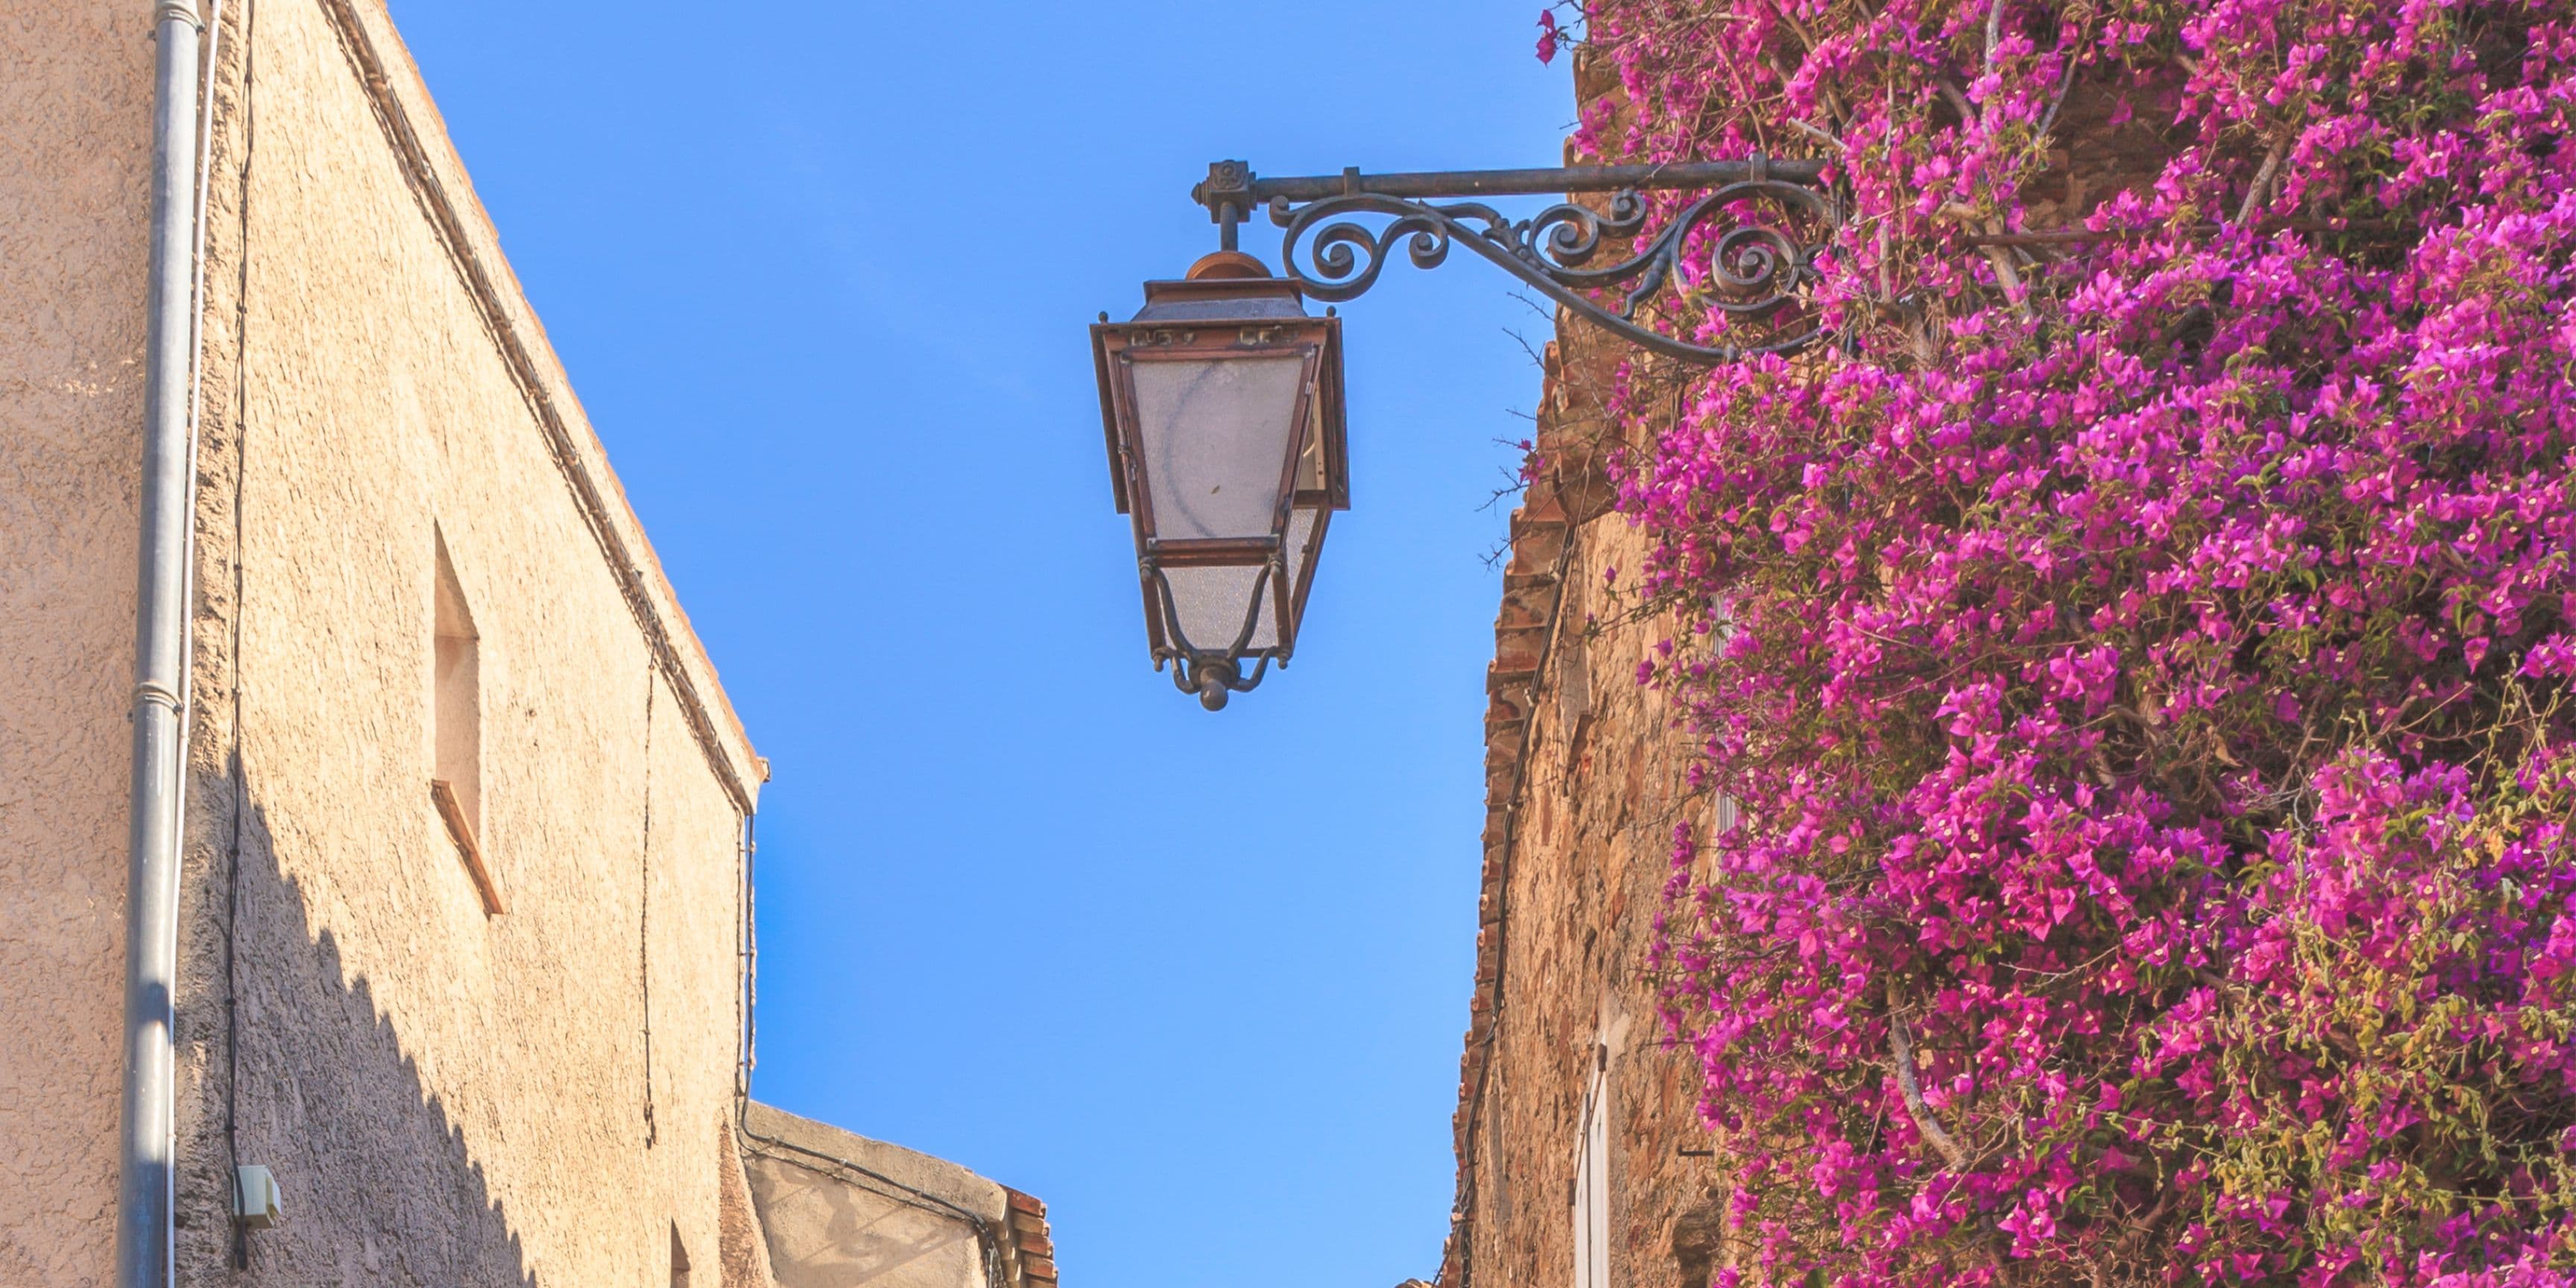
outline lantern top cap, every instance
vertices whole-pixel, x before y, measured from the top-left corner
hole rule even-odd
[[[1231,250],[1221,250],[1204,256],[1192,264],[1185,274],[1187,280],[1195,281],[1213,279],[1265,279],[1271,277],[1270,271],[1260,259],[1247,253]]]
[[[1144,284],[1146,306],[1130,321],[1152,324],[1175,322],[1292,320],[1307,318],[1302,294],[1294,282],[1266,274],[1255,276],[1198,276],[1177,280],[1154,280]],[[1258,261],[1242,255],[1256,266]]]

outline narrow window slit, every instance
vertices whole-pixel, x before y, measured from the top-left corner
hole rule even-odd
[[[479,636],[442,535],[436,537],[433,704],[434,769],[430,786],[432,799],[458,851],[488,917],[505,913],[506,906],[479,837],[482,832],[480,754]]]

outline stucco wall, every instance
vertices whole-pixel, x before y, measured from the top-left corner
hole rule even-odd
[[[271,1166],[286,1191],[287,1220],[246,1238],[252,1282],[324,1284],[667,1283],[675,1230],[701,1284],[728,1261],[721,1223],[728,1178],[740,1187],[729,1129],[738,1035],[739,806],[724,778],[753,764],[493,240],[382,9],[332,0],[261,0],[233,10],[222,61],[210,241],[198,693],[182,1054],[182,1265],[191,1282],[223,1282],[232,1250],[224,1187],[232,1161]],[[480,846],[509,911],[489,916],[428,791],[436,753],[432,680],[437,551],[444,543],[479,637]],[[642,576],[621,577],[603,523]],[[542,417],[549,411],[573,429],[569,454]],[[583,505],[584,470],[608,505]],[[680,644],[657,656],[650,623]]]
[[[768,1282],[731,1124],[740,1020],[740,826],[761,772],[504,260],[401,45],[374,0],[233,0],[223,19],[210,189],[195,671],[179,1000],[182,1281],[332,1284],[666,1283],[675,1233],[702,1284]],[[110,1265],[124,834],[151,44],[149,4],[73,2],[13,8],[0,30],[0,809],[0,1284],[96,1284]],[[510,910],[488,916],[430,799],[435,560],[444,541],[480,634],[481,844]],[[285,1188],[287,1220],[246,1238],[250,1275],[234,1276],[226,1196],[233,1162],[268,1164]]]
[[[1054,1288],[1044,1204],[945,1163],[766,1110],[750,1135],[735,1122],[742,996],[742,824],[763,775],[498,246],[425,91],[377,0],[231,0],[213,63],[193,672],[179,1010],[179,1267],[181,1283],[451,1285],[672,1283],[676,1244],[696,1288],[774,1286],[773,1247],[792,1251],[790,1284],[978,1288]],[[126,764],[125,688],[130,665],[150,10],[118,2],[39,7],[0,23],[0,574],[0,1024],[0,1285],[98,1285],[111,1264]],[[442,762],[437,666],[443,592],[448,634],[471,619],[476,692],[444,708],[476,719],[475,839],[506,912],[489,908],[429,790]],[[283,1184],[284,1221],[246,1234],[228,1220],[231,1169],[255,1162]],[[872,1178],[782,1163],[788,1137],[865,1161]],[[940,1196],[953,1212],[884,1201],[884,1184]]]
[[[131,679],[150,102],[150,7],[125,0],[56,0],[12,7],[0,22],[0,981],[0,1208],[0,1284],[42,1286],[96,1283],[106,1275],[114,1184],[128,726],[123,715]]]

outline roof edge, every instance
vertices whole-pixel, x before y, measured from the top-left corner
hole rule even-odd
[[[756,1101],[747,1101],[742,1114],[744,1133],[755,1140],[776,1145],[874,1175],[883,1180],[973,1215],[998,1228],[1008,1224],[1012,1190],[961,1165],[933,1155],[868,1137]]]
[[[807,1118],[746,1098],[740,1102],[739,1139],[745,1158],[762,1155],[852,1184],[854,1173],[880,1195],[886,1186],[912,1196],[898,1201],[961,1215],[978,1228],[993,1288],[1057,1288],[1059,1276],[1046,1205],[1036,1197],[993,1181],[953,1162]]]

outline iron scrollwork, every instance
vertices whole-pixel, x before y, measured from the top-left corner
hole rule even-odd
[[[1241,162],[1222,163],[1196,194],[1231,234],[1233,220],[1263,197],[1273,223],[1283,228],[1282,269],[1311,298],[1333,302],[1353,299],[1374,285],[1402,240],[1405,256],[1416,268],[1438,267],[1456,245],[1464,246],[1568,309],[1650,351],[1693,364],[1726,363],[1754,355],[1793,353],[1825,337],[1823,324],[1804,304],[1817,279],[1817,259],[1839,218],[1814,162],[1771,162],[1757,156],[1749,162],[1524,172],[1469,172],[1365,178],[1350,170],[1340,179],[1257,180]],[[1701,345],[1657,331],[1639,320],[1639,310],[1665,292],[1688,293],[1688,304],[1762,326],[1747,342]],[[1440,197],[1531,191],[1554,179],[1554,191],[1607,191],[1604,209],[1562,200],[1525,219],[1513,220],[1482,201],[1439,202]],[[1706,189],[1616,262],[1597,264],[1606,247],[1644,234],[1650,213],[1642,191],[1679,188]],[[1686,286],[1680,269],[1684,255],[1698,257],[1708,270]],[[1351,217],[1384,216],[1375,227]],[[1615,305],[1595,295],[1615,292]]]
[[[1272,584],[1287,577],[1283,562],[1275,555],[1260,567],[1242,625],[1231,645],[1223,650],[1208,648],[1188,638],[1169,578],[1153,556],[1140,560],[1140,572],[1156,590],[1171,641],[1154,650],[1157,671],[1170,661],[1174,683],[1181,692],[1196,695],[1208,711],[1222,710],[1232,692],[1249,692],[1259,685],[1274,662],[1284,667],[1288,661],[1286,648],[1250,649]],[[1255,661],[1248,676],[1242,668],[1247,655]]]

